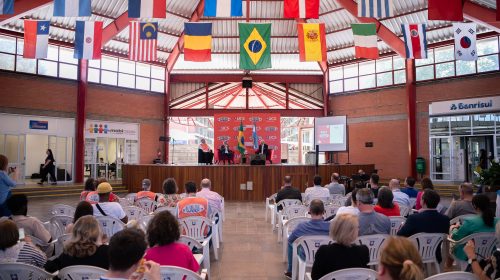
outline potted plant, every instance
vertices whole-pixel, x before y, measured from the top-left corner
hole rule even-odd
[[[489,186],[490,190],[491,191],[495,191],[500,190],[500,164],[498,161],[492,160],[491,165],[489,169],[484,169],[479,172],[479,176],[477,180],[476,181],[477,184],[480,184],[485,186]]]

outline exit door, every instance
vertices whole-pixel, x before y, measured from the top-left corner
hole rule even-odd
[[[465,145],[466,165],[466,180],[469,182],[474,182],[478,177],[478,172],[482,169],[488,169],[490,166],[490,160],[493,156],[493,136],[476,136],[472,137],[464,137],[463,140]]]

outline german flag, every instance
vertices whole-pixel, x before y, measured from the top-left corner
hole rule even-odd
[[[212,30],[212,23],[185,23],[184,38],[184,60],[187,61],[204,62],[211,61]]]

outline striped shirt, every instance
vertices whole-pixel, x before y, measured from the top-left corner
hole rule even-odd
[[[37,248],[37,247],[30,243],[22,242],[18,242],[17,244],[5,250],[0,250],[0,262],[15,262],[28,264],[43,268],[47,260],[46,255]]]

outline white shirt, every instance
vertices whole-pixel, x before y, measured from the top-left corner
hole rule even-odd
[[[328,198],[330,197],[330,193],[328,189],[321,186],[312,186],[314,187],[310,187],[305,190],[306,201],[311,201],[312,199],[319,198]]]
[[[357,216],[359,213],[359,209],[357,207],[351,206],[342,206],[337,210],[336,215],[337,216],[341,214],[351,214]]]
[[[112,217],[122,220],[126,215],[122,207],[119,203],[115,202],[99,202],[98,204],[106,215]],[[93,212],[95,217],[103,216],[99,210],[96,206],[96,204],[92,204],[93,210]]]
[[[407,207],[411,207],[411,204],[410,199],[408,195],[400,191],[400,189],[396,189],[392,191],[394,192],[393,193],[394,199],[393,197],[393,202],[395,202],[399,205],[405,206]]]

